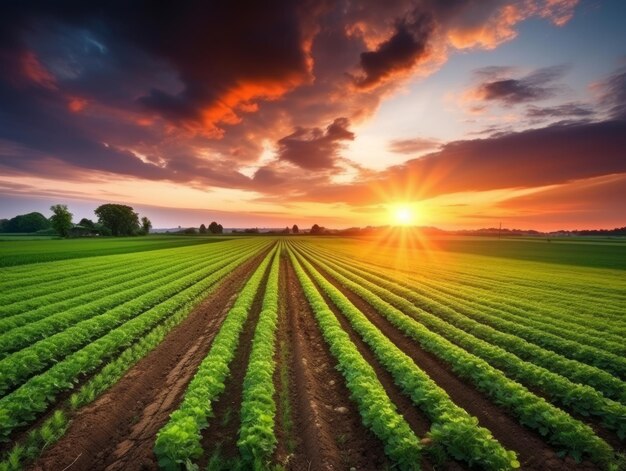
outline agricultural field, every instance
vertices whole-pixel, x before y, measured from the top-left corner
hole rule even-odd
[[[422,239],[406,231],[387,238],[342,238],[329,236],[149,237],[144,239],[32,240],[0,241],[0,470],[278,470],[617,470],[625,468],[626,397],[626,243],[612,239],[549,240],[446,237]]]

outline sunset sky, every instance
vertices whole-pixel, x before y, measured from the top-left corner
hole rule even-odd
[[[2,2],[0,20],[0,219],[35,210],[48,216],[50,204],[67,204],[76,218],[94,218],[93,208],[108,201],[129,204],[152,220],[154,227],[196,226],[215,220],[227,227],[273,227],[317,224],[335,228],[393,223],[399,208],[409,208],[415,224],[451,229],[502,226],[546,230],[626,226],[626,2],[619,0],[526,0],[210,1],[24,1]]]

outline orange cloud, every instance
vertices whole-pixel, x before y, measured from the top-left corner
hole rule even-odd
[[[53,76],[39,60],[36,54],[31,51],[26,51],[20,58],[22,73],[24,77],[40,86],[52,90],[58,89],[55,77]]]
[[[219,139],[225,134],[220,125],[235,125],[241,122],[243,113],[253,113],[259,110],[258,100],[270,101],[276,100],[289,91],[301,84],[305,79],[302,75],[296,74],[286,80],[261,82],[249,81],[239,84],[226,92],[213,103],[201,110],[201,122],[199,127],[194,121],[185,123],[185,129],[207,137]]]
[[[515,38],[517,34],[514,28],[519,22],[534,16],[538,16],[549,20],[557,26],[564,26],[573,16],[578,0],[526,0],[524,1],[510,3],[495,11],[484,21],[474,25],[460,25],[451,27],[447,33],[448,42],[454,47],[458,49],[476,48],[493,49],[502,43]]]
[[[88,100],[80,98],[75,97],[71,97],[68,103],[68,109],[73,112],[76,113],[80,112],[87,106],[88,102]]]

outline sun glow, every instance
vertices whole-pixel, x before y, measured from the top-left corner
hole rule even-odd
[[[415,213],[413,208],[407,205],[397,205],[392,208],[393,225],[400,226],[409,226],[415,223]]]

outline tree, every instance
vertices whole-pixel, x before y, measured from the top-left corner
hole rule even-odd
[[[203,224],[202,223],[199,229],[199,233],[201,234],[205,234],[207,233],[207,229],[205,225]]]
[[[287,234],[291,233],[290,232],[290,228],[287,226],[288,227],[284,227],[286,228],[282,230],[282,233]]]
[[[95,213],[99,219],[99,223],[110,229],[113,236],[124,236],[136,234],[139,231],[140,227],[138,214],[130,206],[118,204],[104,204],[95,209]]]
[[[152,229],[152,224],[150,220],[145,216],[141,218],[142,232],[142,234],[146,235],[149,234],[151,227]]]
[[[67,237],[72,226],[72,213],[70,213],[66,205],[57,204],[50,207],[50,209],[53,213],[50,219],[53,229],[63,237]]]
[[[299,233],[299,229],[297,225],[295,223],[292,228],[292,232],[293,234],[297,234]]]
[[[310,232],[310,234],[318,234],[322,233],[323,230],[324,229],[317,224],[314,224],[311,229]]]
[[[95,227],[95,223],[91,220],[86,218],[82,218],[79,223],[79,225],[83,226],[90,229],[94,229]]]
[[[39,212],[33,212],[27,214],[15,216],[9,220],[4,219],[1,232],[14,233],[30,233],[48,229],[51,227],[51,222]]]
[[[208,229],[212,234],[219,234],[223,233],[223,229],[222,225],[217,223],[214,221],[209,224]]]

